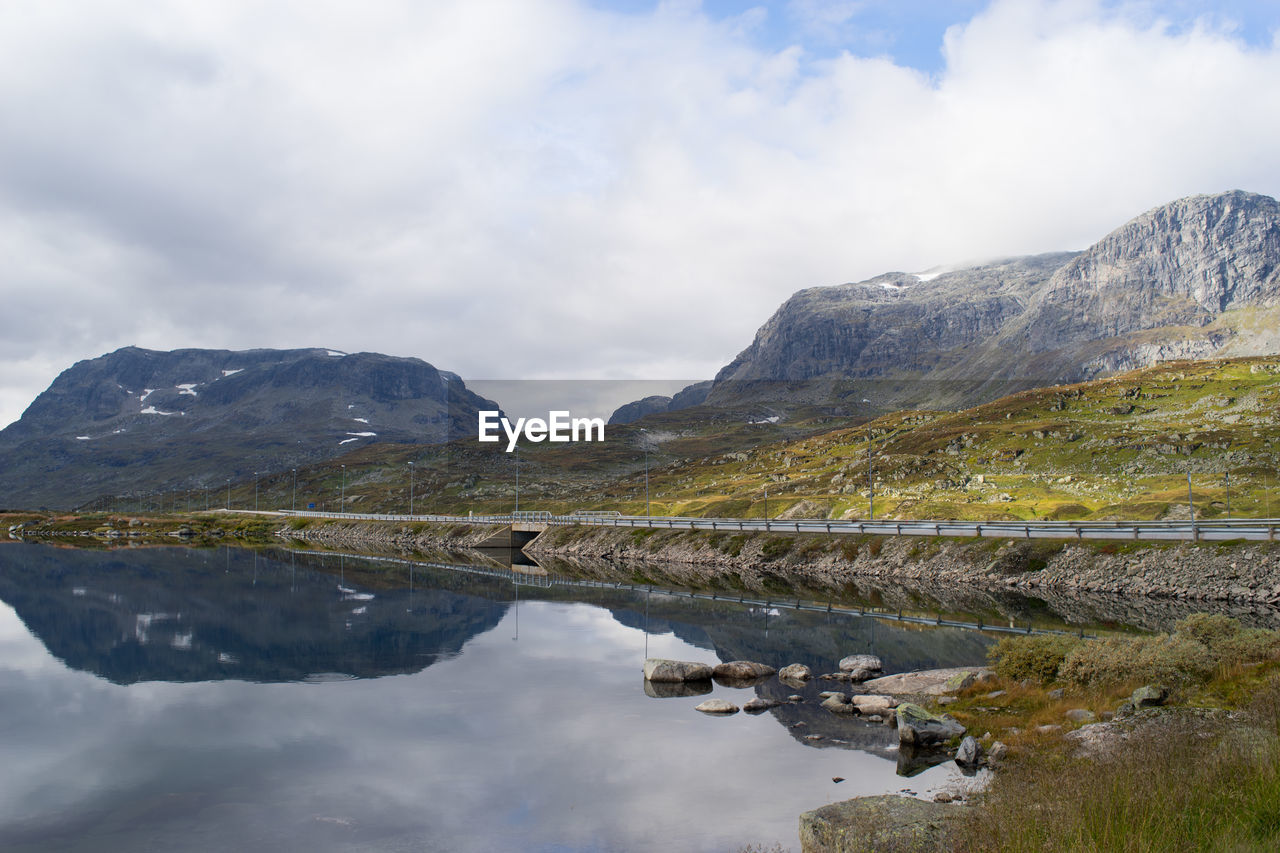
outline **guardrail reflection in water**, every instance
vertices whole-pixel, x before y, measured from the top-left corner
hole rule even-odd
[[[662,595],[678,599],[701,600],[752,607],[809,612],[874,619],[943,628],[952,628],[1009,634],[1044,634],[1077,636],[1083,638],[1094,638],[1082,629],[1075,631],[1036,627],[1031,624],[972,622],[945,618],[941,615],[862,605],[840,605],[833,601],[821,602],[813,600],[750,597],[745,594],[727,594],[660,587],[651,585],[573,578],[548,574],[538,574],[480,566],[411,560],[405,558],[332,551],[319,552],[295,551],[298,555],[319,554],[325,556],[340,555],[348,558],[415,568],[429,568],[489,577],[511,582],[515,586],[550,588],[556,586],[602,589]]]

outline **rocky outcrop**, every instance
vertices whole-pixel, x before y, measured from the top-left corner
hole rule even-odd
[[[896,708],[898,734],[900,743],[905,746],[917,748],[941,745],[965,734],[965,727],[948,715],[935,715],[915,703],[903,703]]]
[[[706,402],[723,407],[763,401],[828,404],[849,411],[916,405],[929,408],[969,406],[1020,389],[1091,378],[1103,372],[1138,367],[1173,358],[1266,354],[1280,351],[1280,329],[1275,322],[1234,322],[1241,311],[1271,311],[1280,307],[1280,205],[1270,197],[1239,191],[1185,198],[1142,214],[1081,253],[1060,253],[1009,259],[933,274],[888,273],[862,282],[801,290],[785,302],[758,332],[753,342],[717,375]]]
[[[979,677],[987,676],[990,671],[985,668],[963,667],[926,670],[906,673],[900,673],[866,681],[863,686],[867,691],[893,695],[912,695],[939,696],[955,693],[975,683]]]
[[[800,840],[802,853],[878,853],[882,851],[932,851],[944,849],[948,823],[961,813],[959,807],[930,802],[912,797],[885,795],[857,798],[827,805],[800,815]]]

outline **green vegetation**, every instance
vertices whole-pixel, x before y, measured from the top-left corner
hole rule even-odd
[[[988,657],[997,675],[1011,681],[1021,681],[1025,679],[1035,679],[1046,684],[1057,679],[1059,669],[1070,651],[1080,642],[1072,636],[1046,634],[1042,635],[1004,637],[988,649]]]
[[[965,851],[1113,851],[1272,850],[1280,848],[1280,632],[1245,628],[1229,617],[1197,615],[1177,623],[1168,635],[1083,641],[1060,637],[1017,637],[1000,641],[990,653],[1004,693],[994,693],[992,684],[971,687],[949,710],[972,731],[986,731],[1013,747],[986,791],[975,798],[973,811],[956,822],[949,849]],[[1085,708],[1100,713],[1117,706],[1134,686],[1155,681],[1175,687],[1173,706],[1138,712],[1111,723],[1125,733],[1109,746],[1087,754],[1040,725],[1075,727],[1063,714],[1069,709]],[[1065,686],[1065,695],[1048,689],[1055,682]]]
[[[1245,724],[1232,723],[1222,714],[1191,715],[1169,714],[1166,719],[1137,728],[1119,749],[1100,759],[1076,758],[1062,750],[1045,748],[1023,751],[999,771],[990,790],[980,799],[980,812],[960,828],[954,849],[969,851],[1127,851],[1274,850],[1280,847],[1280,679],[1272,679],[1255,695]]]

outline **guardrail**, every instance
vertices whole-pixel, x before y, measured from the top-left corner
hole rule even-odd
[[[1207,521],[996,521],[971,522],[950,520],[871,521],[811,519],[757,519],[579,514],[557,515],[543,511],[525,511],[510,514],[477,516],[360,514],[307,511],[278,511],[287,516],[359,520],[507,525],[531,522],[555,525],[571,525],[770,533],[861,535],[865,534],[907,536],[1156,541],[1225,541],[1230,540],[1275,541],[1280,519],[1230,519]]]

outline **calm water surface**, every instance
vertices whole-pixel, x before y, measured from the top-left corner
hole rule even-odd
[[[706,696],[649,696],[640,671],[645,655],[714,662],[746,658],[778,665],[799,661],[825,673],[850,652],[876,652],[890,671],[980,663],[991,637],[971,631],[913,628],[862,619],[624,591],[516,585],[508,578],[426,567],[410,571],[337,556],[172,549],[94,552],[15,543],[0,548],[0,847],[7,850],[275,850],[620,851],[666,849],[734,851],[748,844],[797,848],[797,816],[805,810],[860,794],[941,788],[957,773],[953,764],[900,769],[891,729],[833,716],[815,704],[827,681],[806,687],[807,702],[754,716],[708,717],[693,710]],[[750,689],[717,686],[708,694],[741,703],[755,695],[784,697],[794,691],[771,679]]]

